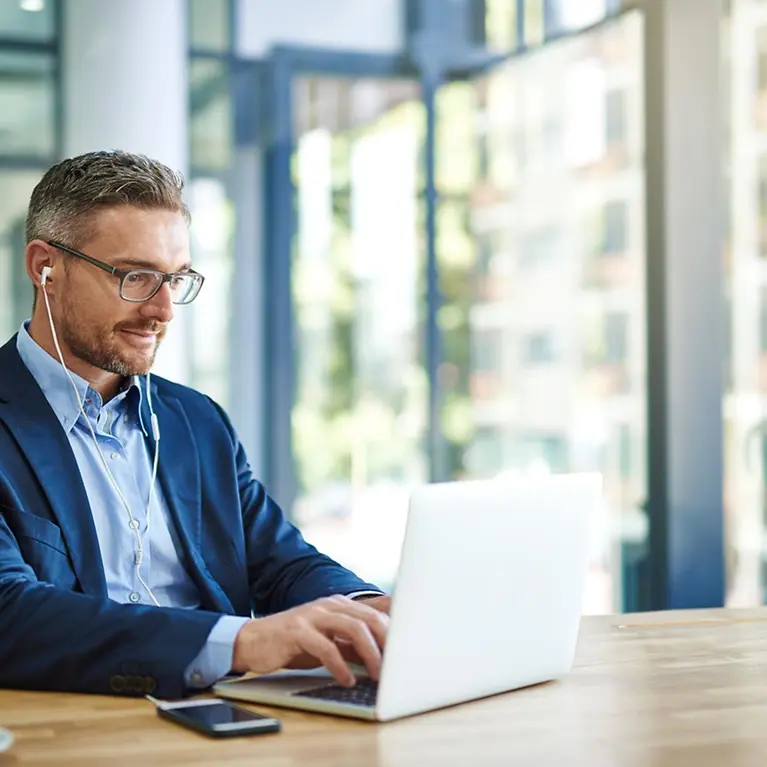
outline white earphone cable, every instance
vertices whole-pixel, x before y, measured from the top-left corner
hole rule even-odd
[[[97,437],[90,420],[85,411],[75,382],[66,366],[57,336],[45,284],[47,280],[47,274],[44,270],[41,282],[45,304],[54,343],[60,362],[72,387],[79,410],[82,415],[89,430],[102,463],[106,474],[119,497],[127,513],[129,520],[129,525],[137,538],[137,547],[134,558],[137,579],[146,591],[155,606],[161,606],[152,591],[142,578],[140,567],[143,560],[143,543],[138,521],[133,517],[130,506],[118,485],[99,446]],[[153,462],[153,469],[146,514],[147,524],[146,535],[149,533],[150,514],[156,480],[159,457],[159,423],[152,407],[149,377],[147,375],[147,384],[148,400],[151,416],[153,434],[155,438],[155,448]]]

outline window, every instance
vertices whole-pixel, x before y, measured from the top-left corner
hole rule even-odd
[[[604,322],[604,362],[611,364],[618,364],[626,361],[628,354],[628,316],[623,313],[611,312],[606,314]]]
[[[231,95],[228,63],[214,58],[196,58],[192,56],[190,63],[190,178],[187,197],[192,217],[190,232],[194,267],[206,276],[205,288],[190,309],[190,323],[196,340],[190,355],[192,384],[225,407],[230,405],[230,375],[233,296],[235,202],[230,188],[234,153]],[[214,18],[216,8],[227,3],[203,3]],[[198,4],[192,3],[192,19],[201,10]]]
[[[762,354],[767,354],[767,286],[761,285],[759,293],[759,349]]]
[[[759,93],[767,91],[767,26],[761,26],[756,33],[756,48],[757,52],[756,69],[756,88]]]
[[[4,343],[31,314],[33,291],[24,266],[25,220],[29,199],[32,191],[44,172],[55,160],[58,147],[56,111],[56,60],[53,44],[57,0],[0,0],[0,344]]]
[[[475,476],[492,476],[508,467],[505,462],[504,449],[504,434],[501,429],[489,427],[482,427],[477,429],[467,450],[465,459],[468,470]]]
[[[55,9],[56,0],[0,0],[0,38],[8,40],[38,42],[51,40],[54,33]]]
[[[487,373],[500,372],[502,357],[502,346],[503,338],[502,331],[497,329],[484,329],[474,331],[471,337],[470,351],[472,368],[475,373]]]
[[[545,11],[544,0],[523,0],[524,4],[524,43],[526,47],[536,46],[542,44],[545,38]]]
[[[603,315],[593,317],[589,325],[590,344],[584,351],[584,363],[588,366],[614,365],[624,363],[628,357],[628,340],[629,318],[625,312],[607,312]]]
[[[226,63],[216,60],[192,58],[190,68],[191,158],[194,169],[213,171],[227,170],[231,163],[232,139],[232,116],[229,77],[229,68]]]
[[[553,333],[548,331],[542,331],[529,334],[522,341],[522,360],[525,365],[530,366],[541,365],[555,362],[556,356],[555,343]]]
[[[547,263],[556,257],[562,245],[562,241],[559,231],[553,228],[539,230],[526,237],[523,243],[519,257],[520,267],[527,269]]]
[[[54,59],[48,54],[3,51],[0,47],[0,157],[20,155],[48,159],[54,152],[55,144],[54,125]]]
[[[560,435],[552,434],[526,433],[510,441],[509,466],[522,471],[534,471],[542,469],[552,473],[559,473],[567,471],[568,467],[566,440]]]
[[[626,112],[627,107],[625,90],[616,88],[608,91],[605,96],[606,102],[605,112],[606,124],[605,133],[607,147],[624,145],[627,137]]]
[[[630,424],[622,423],[618,425],[618,452],[619,474],[623,480],[632,480],[632,436]]]
[[[630,119],[642,124],[642,15],[631,13],[599,29],[550,44],[502,64],[474,83],[478,93],[473,142],[489,132],[500,141],[488,144],[488,158],[468,195],[467,233],[459,237],[475,243],[476,259],[466,259],[462,276],[441,283],[443,301],[469,307],[469,376],[441,377],[446,402],[441,411],[441,427],[449,433],[451,478],[491,476],[503,471],[541,472],[581,469],[604,473],[607,509],[601,536],[611,543],[593,560],[588,612],[615,610],[612,594],[619,594],[620,562],[614,560],[613,532],[621,527],[627,484],[641,497],[645,483],[644,466],[638,458],[630,464],[631,483],[623,482],[611,439],[619,422],[629,424],[636,457],[645,450],[643,426],[646,383],[641,372],[644,347],[630,344],[629,330],[645,325],[643,224],[643,131],[632,132],[632,146],[620,163],[603,161],[608,144],[627,143],[628,105],[638,105]],[[467,366],[459,322],[443,333],[445,367],[461,371]],[[546,1],[560,24],[576,24],[579,12],[596,14],[597,2],[568,0],[566,4]],[[458,262],[448,249],[436,249],[440,274]],[[605,255],[630,253],[638,268],[624,271],[622,261]],[[592,268],[602,276],[588,283],[581,278]],[[456,118],[447,107],[436,118],[447,122]]]
[[[517,46],[517,21],[516,17],[517,5],[517,0],[484,0],[485,10],[485,38],[489,47],[499,51],[515,50]]]
[[[418,84],[404,80],[301,77],[294,81],[294,151],[292,167],[295,190],[296,227],[292,245],[291,286],[295,324],[296,387],[290,418],[298,488],[292,514],[313,544],[375,583],[388,584],[395,575],[410,486],[425,480],[426,377],[422,362],[423,228],[419,154],[425,121]],[[443,238],[441,251],[448,260],[466,263],[465,206],[446,202],[438,212]],[[445,303],[442,320],[465,338],[464,311],[460,305]],[[466,183],[462,162],[442,180],[459,188]],[[468,355],[467,345],[461,341],[455,348]]]
[[[758,208],[758,217],[756,223],[759,234],[759,255],[762,257],[767,257],[767,155],[759,155],[758,161],[757,178],[756,201]]]
[[[628,212],[626,203],[622,201],[608,202],[604,209],[602,251],[603,255],[620,254],[625,252],[628,240],[627,219]]]
[[[190,43],[192,50],[226,52],[230,47],[230,42],[232,23],[230,16],[230,11],[232,4],[229,0],[190,0],[189,5]]]
[[[33,188],[42,175],[42,171],[14,171],[0,169],[0,345],[17,331],[22,321],[30,316],[33,293],[24,265],[25,221],[28,201]]]

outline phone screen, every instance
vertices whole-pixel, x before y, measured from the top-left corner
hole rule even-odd
[[[236,706],[227,703],[213,702],[207,705],[180,707],[175,709],[175,713],[188,719],[204,724],[211,728],[217,725],[251,722],[269,719],[270,717],[254,713]]]

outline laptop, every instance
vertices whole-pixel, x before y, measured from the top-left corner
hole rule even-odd
[[[221,697],[374,721],[388,721],[558,679],[570,672],[575,654],[595,514],[601,502],[601,475],[571,474],[532,478],[516,478],[430,484],[416,488],[411,495],[380,680],[377,684],[360,672],[355,688],[338,686],[325,669],[292,671],[219,682],[213,689]]]

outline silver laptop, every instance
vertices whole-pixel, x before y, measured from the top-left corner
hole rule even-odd
[[[601,501],[601,477],[595,473],[433,484],[417,488],[411,495],[405,536],[393,598],[390,625],[379,684],[361,676],[353,689],[337,686],[326,670],[281,672],[260,677],[220,682],[214,689],[219,696],[252,702],[378,721],[387,721],[556,679],[568,673],[574,660],[595,513]]]

